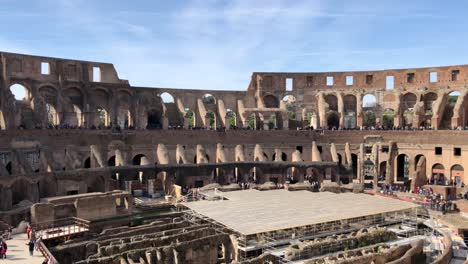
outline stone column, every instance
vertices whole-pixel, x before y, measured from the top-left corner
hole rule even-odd
[[[339,120],[339,128],[344,128],[344,118],[345,114],[344,107],[343,96],[341,92],[337,92],[339,93],[336,93],[338,106]]]
[[[361,127],[363,126],[363,111],[362,98],[362,94],[357,94],[356,97],[356,126],[360,128]]]

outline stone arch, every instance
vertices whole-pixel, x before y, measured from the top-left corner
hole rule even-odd
[[[327,109],[330,111],[338,111],[338,100],[336,95],[332,94],[327,94],[325,97],[325,101],[328,105],[329,108]]]
[[[330,129],[335,128],[335,129],[339,128],[339,117],[337,113],[335,112],[331,112],[327,114],[327,127]]]
[[[147,157],[143,154],[138,154],[134,156],[132,160],[132,164],[135,165],[142,165],[142,159],[146,158]]]
[[[288,183],[294,184],[298,182],[302,181],[302,176],[299,169],[297,167],[293,166],[286,168],[286,180],[290,182]]]
[[[375,95],[370,93],[366,94],[365,94],[362,99],[362,105],[365,110],[374,109],[377,107],[377,99]]]
[[[21,178],[14,180],[14,182],[10,187],[12,194],[12,204],[14,205],[24,200],[27,200],[34,203],[35,202],[35,194],[32,190],[32,185],[34,185],[25,179]]]
[[[256,167],[252,167],[249,171],[248,181],[250,182],[259,183],[264,183],[262,182],[263,178],[263,172],[260,168]]]
[[[414,93],[408,92],[403,95],[401,101],[401,111],[403,114],[403,126],[413,127],[414,112],[414,109],[415,105],[418,100],[418,96]]]
[[[282,152],[281,153],[281,160],[283,161],[287,161],[288,158],[286,153]],[[276,157],[276,153],[273,153],[272,157],[272,161],[275,161]]]
[[[396,159],[397,159],[396,165],[397,163],[396,172],[396,180],[399,181],[405,181],[410,179],[410,158],[408,155],[404,154],[399,154]]]
[[[112,156],[108,159],[107,164],[109,167],[113,167],[116,166],[116,156],[114,155]]]
[[[105,192],[106,190],[106,182],[103,176],[100,176],[96,177],[92,177],[88,182],[87,192],[89,193],[94,192]]]
[[[344,128],[349,129],[355,128],[356,126],[356,122],[357,104],[357,100],[356,96],[350,94],[343,96],[344,112]]]
[[[188,120],[188,126],[191,127],[195,127],[196,125],[196,114],[195,116],[194,111],[189,108],[185,108],[184,110],[186,114],[185,113],[185,118],[189,119]]]
[[[375,172],[374,169],[375,163],[368,159],[363,162],[363,176],[364,180],[374,180],[374,176]]]
[[[159,111],[155,109],[149,109],[147,113],[147,124],[146,128],[149,129],[162,129],[163,126],[162,121],[162,113]]]
[[[351,155],[352,167],[353,175],[353,179],[357,179],[358,165],[358,155],[353,153]]]
[[[411,92],[407,92],[402,96],[401,103],[401,107],[403,112],[407,110],[413,109],[416,103],[418,98],[417,95]]]
[[[36,124],[34,117],[32,102],[32,93],[30,87],[24,83],[20,82],[15,82],[17,83],[12,84],[9,88],[15,99],[14,104],[16,107],[15,111],[10,112],[12,113],[6,113],[13,116],[13,119],[15,124],[25,128],[33,128]]]
[[[165,103],[175,103],[175,101],[173,95],[167,92],[164,92],[159,95],[161,98],[163,102],[163,103],[167,104]]]
[[[394,121],[395,115],[396,113],[394,109],[388,108],[384,110],[382,116],[382,125],[384,128],[385,129],[390,129],[394,127]]]
[[[70,126],[79,126],[83,125],[83,111],[84,97],[82,92],[80,88],[74,87],[70,87],[65,89],[63,93],[63,98],[64,102],[62,103],[63,111],[63,123]]]
[[[314,167],[307,167],[306,170],[305,175],[306,173],[306,177],[309,181],[310,182],[322,182],[323,180],[323,173],[318,169]]]
[[[416,171],[418,164],[419,160],[424,157],[424,158],[426,157],[422,154],[418,154],[417,156],[416,154],[414,161],[415,161],[414,164],[414,168]]]
[[[217,122],[216,113],[213,111],[208,111],[206,114],[206,124],[207,124],[209,128],[214,129],[217,127]]]
[[[99,105],[96,109],[96,119],[94,123],[95,126],[104,128],[110,126],[110,119],[108,111],[104,108],[100,106]]]
[[[202,102],[205,104],[216,104],[217,101],[215,97],[211,94],[204,94],[202,97]]]
[[[164,116],[167,117],[169,127],[182,127],[183,125],[183,117],[176,103],[175,102],[175,97],[171,94],[167,92],[163,92],[160,96],[163,103],[165,107],[165,111]]]
[[[268,108],[278,108],[279,106],[279,102],[277,97],[273,95],[265,95],[263,98],[263,102],[265,107]]]
[[[129,92],[125,90],[122,90],[118,92],[118,99],[117,120],[117,125],[122,128],[130,128],[134,126],[134,119],[132,115],[131,106],[131,100],[132,96]]]
[[[363,115],[363,126],[366,127],[375,127],[377,124],[378,119],[377,112],[378,108],[376,95],[370,93],[365,95],[364,95],[362,99]]]
[[[432,92],[427,92],[429,93],[424,94],[422,98],[422,99],[424,103],[424,108],[426,112],[431,111],[432,111],[432,106],[433,102],[437,100],[438,96],[436,93]]]
[[[439,163],[437,163],[433,165],[431,171],[431,181],[433,184],[444,185],[446,181],[445,169],[443,165]]]
[[[208,154],[205,154],[205,157],[208,163],[210,162],[210,158]],[[197,164],[197,157],[199,156],[195,155],[194,158],[194,164]]]
[[[454,109],[457,102],[461,96],[460,97],[461,92],[454,90],[456,91],[451,91],[447,96],[447,101],[444,110],[442,118],[440,127],[443,128],[447,129],[452,128],[451,120],[454,114]]]
[[[387,161],[382,161],[384,162],[380,162],[379,169],[379,176],[378,178],[379,182],[382,181],[386,181],[386,173],[387,165]]]
[[[31,92],[29,88],[26,88],[28,87],[24,85],[19,83],[13,83],[9,88],[10,91],[13,95],[15,99],[15,100],[20,101],[29,100],[31,96]]]
[[[87,157],[84,162],[83,165],[84,168],[91,168],[91,161],[90,157]]]
[[[46,103],[47,118],[47,122],[49,126],[54,126],[60,124],[58,114],[56,109],[52,104]]]
[[[226,110],[226,115],[227,123],[229,128],[232,128],[237,126],[237,118],[236,114],[233,110],[229,109]]]
[[[450,170],[450,179],[454,185],[461,187],[461,183],[465,182],[464,181],[464,170],[463,166],[459,165],[460,164],[456,164],[452,166]]]

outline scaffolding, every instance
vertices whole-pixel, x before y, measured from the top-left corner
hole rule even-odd
[[[277,257],[277,263],[293,263],[285,258],[277,251],[288,246],[295,241],[305,241],[335,235],[350,233],[366,228],[375,227],[380,227],[399,224],[409,226],[417,229],[418,224],[417,208],[408,209],[371,215],[321,223],[255,234],[244,235],[237,231],[191,209],[184,210],[184,219],[189,222],[195,225],[210,224],[217,232],[227,234],[234,234],[237,238],[239,258],[243,261],[257,256],[262,253],[267,252]],[[340,242],[336,241],[336,245],[330,244],[321,248],[320,255],[332,253],[334,249],[338,248]],[[308,257],[308,254],[304,254],[303,257]]]

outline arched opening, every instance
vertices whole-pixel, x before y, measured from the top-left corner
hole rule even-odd
[[[205,104],[216,104],[216,99],[213,95],[209,94],[204,94],[202,98],[202,102]]]
[[[307,169],[306,167],[305,179],[312,183],[314,187],[314,191],[318,191],[320,186],[319,185],[320,181],[321,183],[323,179],[323,173],[322,173],[316,168],[312,167],[308,167]]]
[[[132,164],[135,165],[142,165],[142,159],[147,157],[143,154],[139,154],[135,156],[134,157],[132,160]]]
[[[295,167],[289,167],[286,172],[286,181],[289,181],[290,184],[294,184],[300,181],[301,179],[299,170]]]
[[[101,107],[97,107],[97,111],[96,109],[98,121],[98,127],[104,128],[109,126],[109,119],[107,111]]]
[[[209,163],[210,159],[209,155],[207,154],[205,154],[205,156],[207,163]],[[197,161],[197,155],[195,155],[194,158],[194,164],[198,164]]]
[[[174,102],[174,98],[170,93],[166,92],[165,92],[160,95],[160,96],[163,102],[166,103],[174,103],[175,101]]]
[[[418,154],[417,156],[416,154],[414,166],[415,170],[417,169],[418,163],[421,158],[425,156],[421,154]]]
[[[267,108],[277,108],[279,107],[279,103],[278,98],[272,95],[267,95],[263,97],[264,106]]]
[[[317,118],[317,116],[315,112],[308,112],[306,116],[307,120],[307,124],[311,129],[315,129],[318,121]]]
[[[379,171],[379,175],[378,180],[379,182],[387,180],[386,179],[386,173],[387,163],[388,162],[384,161],[380,163]]]
[[[76,126],[80,127],[81,126],[83,125],[83,117],[81,109],[78,105],[73,105],[74,112],[76,116]]]
[[[346,95],[343,97],[344,111],[344,128],[348,129],[352,129],[356,127],[356,118],[357,100],[355,96],[353,95]]]
[[[433,104],[437,99],[437,94],[433,92],[430,92],[423,95],[423,97],[425,116],[424,120],[425,124],[423,126],[427,127],[431,127],[431,119],[433,115]]]
[[[283,152],[281,152],[281,161],[287,161],[287,154]],[[272,161],[275,161],[276,159],[276,153],[273,153],[272,157]]]
[[[382,124],[384,129],[391,129],[394,127],[394,123],[395,111],[392,109],[385,109],[382,116],[383,120],[383,124]]]
[[[235,112],[228,108],[226,112],[227,124],[229,128],[233,128],[237,126],[237,121]]]
[[[115,155],[113,156],[111,156],[108,160],[107,164],[109,167],[113,167],[116,166],[116,159]]]
[[[10,90],[14,97],[16,101],[21,101],[29,99],[29,92],[27,89],[27,88],[20,84],[12,84],[14,85],[10,86]]]
[[[328,114],[327,121],[327,127],[330,129],[337,129],[339,126],[339,117],[337,113],[335,112],[331,112]]]
[[[251,182],[259,184],[260,183],[264,183],[262,182],[263,174],[263,173],[260,168],[254,167],[249,170],[249,175],[248,182]]]
[[[366,127],[370,128],[371,127],[375,127],[377,124],[377,100],[375,95],[371,94],[367,94],[363,97],[362,101],[363,111],[364,112],[363,117],[363,126]]]
[[[206,124],[207,124],[209,128],[214,129],[218,126],[217,125],[216,114],[213,112],[211,111],[206,114]]]
[[[417,96],[413,93],[407,93],[403,95],[401,102],[401,107],[403,114],[403,126],[406,127],[412,127],[414,114],[414,107],[417,101]]]
[[[397,181],[405,181],[409,179],[409,161],[410,163],[409,157],[405,154],[401,154],[397,156]]]
[[[328,105],[328,110],[331,111],[338,111],[338,100],[336,96],[331,94],[329,94],[325,96],[325,101]]]
[[[256,114],[254,113],[253,112],[247,120],[247,128],[255,130],[255,128],[256,130],[258,126],[257,117],[256,119]]]
[[[191,109],[187,108],[183,109],[185,110],[185,118],[188,119],[188,127],[194,127],[196,126],[196,122],[194,113]]]
[[[353,175],[353,179],[357,179],[357,175],[358,161],[358,155],[356,154],[351,154],[352,167]]]
[[[124,91],[120,91],[118,97],[119,103],[118,101],[117,121],[117,125],[121,128],[127,129],[132,128],[133,128],[134,124],[132,116],[130,109],[131,109],[131,96],[128,92]]]
[[[52,105],[48,103],[46,104],[47,118],[47,124],[50,126],[54,126],[59,124],[58,115],[55,107]]]
[[[80,89],[72,87],[67,89],[63,92],[64,96],[63,95],[64,103],[62,103],[62,108],[64,112],[62,121],[64,125],[74,127],[81,126],[83,123],[82,106],[83,108],[83,95]]]
[[[369,160],[365,160],[363,166],[364,164],[363,168],[364,180],[367,181],[373,181],[374,179],[374,173],[375,175],[374,168],[374,164],[372,161],[368,159]]]
[[[365,127],[370,128],[375,128],[376,124],[376,115],[375,111],[365,111],[364,114],[364,118],[363,123]]]
[[[364,94],[362,101],[362,105],[364,109],[372,109],[376,107],[377,105],[377,100],[375,95],[371,94],[366,94],[365,96]]]
[[[451,169],[451,180],[452,184],[458,187],[462,187],[461,186],[464,181],[464,169],[462,165],[456,164],[457,165],[453,165]]]
[[[161,119],[162,117],[161,112],[156,110],[157,109],[153,109],[147,112],[147,129],[161,129],[162,127],[162,123]]]
[[[9,174],[12,175],[12,163],[10,160],[6,165],[5,167]]]
[[[90,157],[89,157],[85,159],[84,163],[83,167],[84,165],[84,168],[91,168],[91,161]]]
[[[292,95],[285,95],[282,100],[284,103],[286,107],[288,120],[289,120],[289,128],[296,128],[299,124],[296,123],[296,104],[295,106],[296,98]]]
[[[460,96],[460,92],[458,91],[453,91],[448,94],[446,106],[445,107],[443,116],[441,122],[441,128],[443,128],[447,129],[452,128],[451,123],[451,118],[453,117],[454,111],[453,113],[456,104]]]
[[[443,165],[439,163],[437,163],[433,165],[431,173],[432,173],[431,177],[431,181],[433,184],[440,185],[444,185],[446,184],[445,169]]]

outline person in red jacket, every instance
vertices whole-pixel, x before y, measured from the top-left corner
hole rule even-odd
[[[26,232],[28,239],[31,239],[32,229],[32,228],[29,224],[26,230]]]

